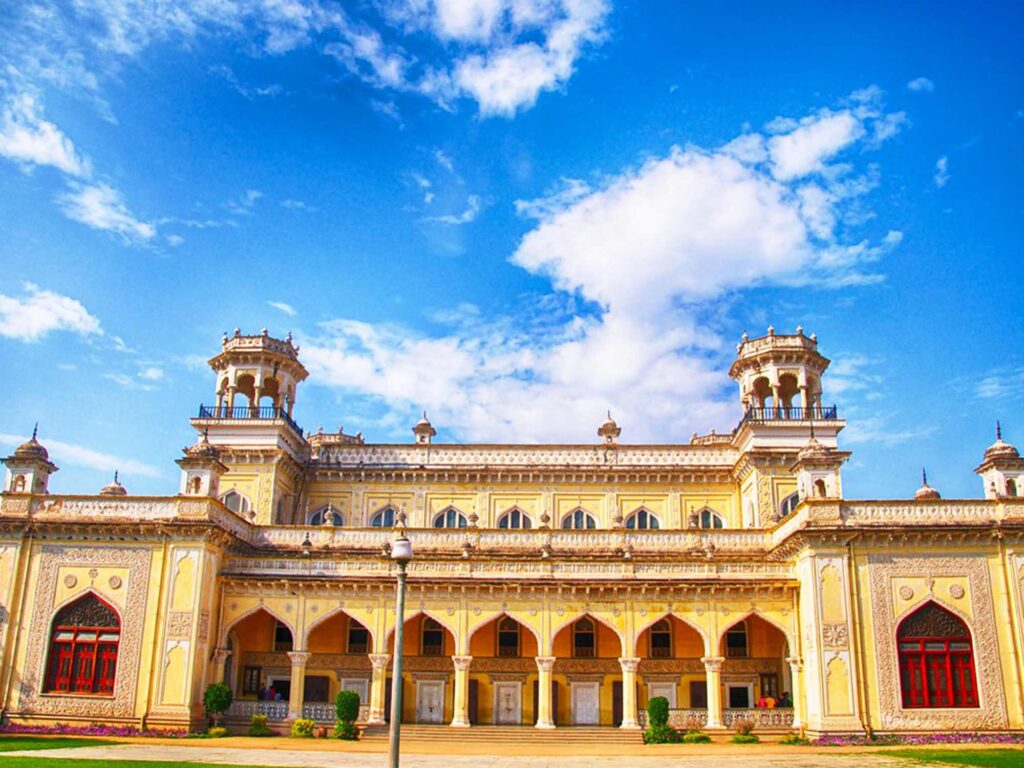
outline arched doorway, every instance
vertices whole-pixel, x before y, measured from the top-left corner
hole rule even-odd
[[[897,628],[897,637],[902,703],[905,708],[926,708],[975,707],[979,705],[971,632],[965,622],[933,601],[929,601],[905,618]]]
[[[291,693],[291,661],[287,654],[295,648],[294,640],[290,627],[264,608],[259,608],[225,629],[229,636],[236,638],[233,649],[232,686],[235,692],[235,702],[228,714],[245,719],[256,713],[265,714],[274,721],[287,718],[289,697]]]
[[[439,620],[425,613],[418,613],[405,621],[403,645],[402,704],[402,723],[443,724],[451,721],[454,708],[453,663],[451,658],[455,653],[455,638],[453,633]],[[388,678],[386,685],[385,714],[390,719],[392,681]],[[388,654],[394,655],[394,630],[388,634]]]
[[[511,616],[502,613],[476,628],[470,636],[469,649],[472,662],[469,673],[468,690],[468,719],[471,724],[520,725],[535,724],[538,698],[536,657],[539,653],[539,644],[534,632]]]
[[[316,720],[334,722],[335,714],[333,703],[340,690],[354,691],[359,695],[361,706],[368,706],[372,671],[369,654],[373,652],[371,634],[364,625],[343,611],[338,611],[318,621],[308,632],[306,649],[310,654],[304,678],[303,715]]]
[[[789,645],[785,634],[775,625],[756,614],[750,614],[728,627],[719,639],[718,654],[724,658],[721,670],[722,723],[728,727],[739,719],[751,719],[760,727],[789,727],[793,720],[792,698],[793,692],[789,666],[785,659],[789,656]]]
[[[651,698],[661,695],[668,700],[670,709],[683,709],[698,710],[707,708],[706,677],[701,659],[705,654],[704,639],[695,628],[673,615],[666,615],[645,628],[636,639],[635,655],[639,658],[638,703],[642,712]]]
[[[553,638],[552,647],[554,656],[552,709],[555,725],[606,726],[619,725],[622,720],[622,671],[618,659],[623,656],[623,649],[619,634],[611,627],[590,614],[584,614],[561,628]]]
[[[58,610],[53,621],[48,655],[47,672],[44,690],[48,692],[106,696],[113,695],[118,657],[121,623],[116,610],[92,591]]]

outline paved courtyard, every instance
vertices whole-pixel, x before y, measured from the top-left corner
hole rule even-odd
[[[748,768],[753,761],[760,768],[811,768],[819,765],[834,768],[905,768],[914,764],[908,761],[865,752],[790,750],[768,747],[756,747],[745,752],[726,748],[698,752],[683,747],[643,749],[639,747],[631,753],[599,756],[573,754],[540,756],[523,754],[486,755],[476,754],[418,754],[411,751],[402,757],[402,765],[408,768],[447,768],[451,766],[473,766],[483,768],[558,768],[602,766],[660,768],[700,767],[705,768]],[[67,748],[38,751],[8,751],[5,756],[24,756],[110,760],[171,761],[304,768],[384,767],[388,756],[379,752],[315,749],[292,750],[273,747],[266,749],[250,749],[193,745],[132,743],[106,746]]]

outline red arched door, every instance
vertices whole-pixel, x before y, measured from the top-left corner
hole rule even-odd
[[[969,629],[962,620],[933,602],[929,602],[903,620],[899,626],[897,635],[902,703],[905,708],[933,708],[978,707],[978,700],[972,642]]]

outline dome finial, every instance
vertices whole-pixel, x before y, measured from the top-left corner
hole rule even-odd
[[[923,486],[927,486],[927,481],[926,468],[922,466],[922,484]]]
[[[997,418],[996,423],[996,435],[997,441],[998,441],[1002,439],[1001,434],[1001,425],[999,420]]]
[[[118,478],[119,474],[118,470],[115,470],[114,477],[114,483],[118,483],[119,481],[119,479]]]
[[[39,427],[38,421],[36,421],[34,427],[32,435],[32,439],[35,440],[37,439],[38,429],[38,425]],[[998,426],[998,421],[997,424]]]

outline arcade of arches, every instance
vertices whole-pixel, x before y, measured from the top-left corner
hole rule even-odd
[[[729,374],[738,387],[736,427],[665,445],[631,444],[610,413],[585,443],[565,445],[442,444],[425,413],[403,443],[370,443],[359,433],[300,430],[299,387],[308,374],[291,339],[236,332],[220,341],[207,396],[189,423],[197,438],[176,461],[181,471],[177,494],[133,496],[122,474],[92,495],[52,493],[48,483],[58,468],[36,433],[8,456],[0,503],[0,715],[21,723],[105,723],[185,730],[204,727],[203,692],[211,682],[227,682],[235,695],[224,722],[239,733],[259,713],[281,732],[302,715],[330,725],[339,690],[359,693],[362,723],[381,728],[386,721],[395,659],[396,536],[408,535],[414,554],[409,565],[401,681],[403,721],[458,728],[490,724],[561,729],[590,726],[642,729],[651,697],[667,698],[672,723],[700,720],[709,731],[752,719],[759,731],[841,733],[1024,731],[1024,461],[997,426],[995,442],[980,453],[978,499],[945,499],[925,479],[910,499],[856,500],[844,495],[840,435],[846,424],[826,398],[828,364],[813,334],[767,334],[742,340]]]

